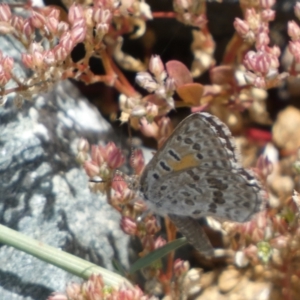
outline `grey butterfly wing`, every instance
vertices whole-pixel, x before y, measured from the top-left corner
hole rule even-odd
[[[149,205],[156,213],[163,215],[170,214],[191,216],[197,218],[203,215],[211,214],[237,221],[243,221],[257,211],[261,204],[259,192],[259,185],[251,174],[240,166],[237,152],[229,130],[224,124],[215,117],[205,113],[196,113],[182,121],[161,149],[156,154],[146,168],[141,178],[141,191]]]
[[[235,146],[229,130],[226,126],[215,117],[206,113],[195,113],[183,120],[177,127],[173,133],[168,139],[163,146],[154,156],[150,162],[146,167],[141,177],[141,185],[143,185],[146,181],[150,188],[154,188],[157,180],[161,181],[165,175],[200,165],[203,168],[218,168],[230,170],[237,167],[239,163],[238,155],[235,150]],[[188,158],[191,161],[187,162]]]
[[[211,215],[239,222],[246,222],[252,215],[260,210],[262,202],[260,195],[260,188],[255,180],[250,181],[244,177],[247,171],[243,169],[238,172],[228,172],[227,170],[215,169],[201,169],[196,167],[186,170],[165,176],[162,182],[157,182],[156,188],[151,191],[151,197],[150,208],[162,215],[167,215],[171,214],[179,216],[188,216],[197,219],[204,216]]]

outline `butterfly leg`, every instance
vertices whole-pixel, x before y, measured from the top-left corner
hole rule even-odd
[[[214,255],[214,249],[211,244],[205,232],[199,223],[194,219],[189,217],[185,217],[176,215],[168,215],[171,220],[178,229],[182,235],[186,237],[189,243],[193,245],[195,249],[202,253],[204,255],[209,257],[213,257]]]

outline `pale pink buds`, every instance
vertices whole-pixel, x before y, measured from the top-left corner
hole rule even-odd
[[[258,34],[256,38],[256,49],[258,50],[262,48],[263,48],[269,44],[270,40],[269,35],[265,32],[262,32],[258,33]]]
[[[147,300],[149,298],[145,296],[142,291],[138,286],[133,287],[128,287],[124,285],[120,288],[119,289],[112,298],[113,299],[132,300],[143,299]],[[96,299],[100,299],[103,297],[99,297]],[[89,299],[91,299],[90,297]]]
[[[122,217],[120,226],[123,231],[127,234],[132,235],[136,235],[137,233],[137,226],[136,222],[132,219],[128,217]]]
[[[5,4],[0,4],[0,21],[3,21],[8,22],[11,18],[12,14],[11,16],[11,11],[9,5]]]
[[[170,136],[173,130],[172,124],[169,117],[163,117],[159,120],[158,124],[159,128],[159,135],[167,138],[168,137]]]
[[[11,78],[11,75],[7,72],[4,71],[0,71],[0,86],[3,87],[6,85]]]
[[[65,295],[61,293],[55,293],[51,294],[48,298],[48,300],[69,300],[67,299],[70,298]]]
[[[291,38],[294,41],[298,40],[300,36],[300,27],[298,25],[295,21],[289,21],[288,24],[288,34]]]
[[[95,163],[91,161],[86,161],[83,166],[85,170],[87,175],[92,178],[99,175],[100,170],[99,166]]]
[[[55,6],[47,6],[46,8],[45,6],[43,11],[45,16],[49,17],[47,18],[53,17],[57,19],[59,19],[60,15],[60,11],[59,9],[54,7]]]
[[[160,235],[154,242],[154,249],[157,249],[163,247],[167,243],[165,239],[163,239]]]
[[[259,15],[255,10],[256,9],[252,8],[246,10],[245,18],[248,25],[250,29],[254,31],[254,32],[258,32],[257,31],[261,24],[260,16]]]
[[[121,150],[115,147],[113,150],[107,152],[107,162],[108,166],[112,169],[116,169],[123,165],[125,161],[125,158],[122,153]]]
[[[256,57],[256,53],[254,51],[251,51],[247,52],[247,53],[244,58],[244,64],[246,68],[250,70],[254,70],[255,68]]]
[[[146,115],[146,108],[143,106],[138,106],[138,105],[134,107],[131,112],[131,116],[135,117],[140,118]]]
[[[39,29],[44,27],[46,21],[45,17],[41,14],[35,11],[32,11],[32,15],[29,20],[30,20],[31,25],[36,28],[40,28]]]
[[[177,277],[179,277],[183,275],[189,270],[190,266],[188,261],[184,261],[180,259],[176,259],[174,262],[173,266],[174,272],[173,274]]]
[[[260,76],[257,76],[254,81],[253,85],[258,88],[265,89],[266,89],[266,85],[267,87],[266,83],[265,78]]]
[[[243,37],[248,33],[250,29],[249,30],[249,25],[244,21],[238,18],[235,18],[234,24],[233,22],[234,27],[239,34]]]
[[[10,25],[10,24],[6,22],[0,21],[0,34],[9,34],[13,32],[14,31],[14,27]]]
[[[22,29],[24,35],[29,39],[30,39],[33,34],[34,31],[29,21],[27,19],[24,23],[23,27],[23,31]]]
[[[33,51],[32,56],[33,64],[35,67],[36,68],[42,68],[43,66],[43,55],[42,53],[37,51]]]
[[[97,23],[108,23],[111,17],[111,12],[107,9],[105,10],[99,7],[95,9],[93,15],[93,19],[97,25]]]
[[[21,56],[22,63],[23,63],[25,67],[30,68],[30,69],[33,68],[33,62],[32,55],[26,53],[22,53]]]
[[[105,153],[104,154],[104,149],[100,146],[96,145],[92,145],[91,148],[91,158],[93,162],[100,166],[105,160],[103,156]]]
[[[137,99],[132,97],[127,97],[123,94],[121,94],[119,98],[119,104],[122,111],[125,110],[130,110],[135,107],[138,103]]]
[[[289,49],[291,53],[292,53],[295,58],[296,62],[299,63],[300,61],[300,42],[298,41],[290,41],[289,44]]]
[[[165,90],[167,95],[172,96],[176,88],[175,81],[175,79],[173,78],[168,77],[166,80],[165,85]]]
[[[24,24],[24,19],[21,17],[14,15],[13,15],[11,19],[10,24],[16,29],[14,30],[21,31],[22,31]]]
[[[69,22],[72,24],[77,20],[83,18],[84,16],[83,10],[82,6],[77,4],[73,3],[69,9],[68,18]]]
[[[103,36],[108,32],[109,28],[108,24],[102,23],[100,23],[96,25],[97,36],[98,35],[102,36],[101,37]]]
[[[55,64],[55,56],[53,52],[54,51],[48,50],[47,49],[44,53],[44,55],[43,59],[44,63],[48,65],[52,65]]]
[[[66,50],[63,46],[59,45],[57,45],[53,50],[55,57],[57,61],[64,61],[67,57],[69,53]]]
[[[278,69],[279,65],[279,63],[278,56],[273,55],[269,55],[270,61],[270,67],[273,68]]]
[[[84,41],[86,34],[86,28],[83,26],[77,26],[73,28],[71,32],[72,39],[75,44],[77,44]]]
[[[129,203],[134,199],[135,195],[135,194],[131,189],[127,188],[123,190],[122,196],[122,200],[123,204],[125,203]]]
[[[246,83],[249,84],[253,85],[256,78],[256,75],[254,73],[250,72],[245,72],[244,76],[245,78]]]
[[[112,188],[116,191],[120,193],[124,192],[123,191],[123,190],[127,189],[127,184],[121,176],[117,175],[115,175],[112,182]]]
[[[137,83],[137,84],[144,88],[149,92],[151,92],[155,91],[158,85],[154,80],[151,75],[147,72],[138,72],[135,79]]]
[[[79,18],[81,19],[76,19],[72,26],[72,30],[73,29],[76,27],[80,27],[85,28],[86,26],[86,20],[83,18]]]
[[[67,297],[68,295],[67,299],[71,299],[73,298],[75,299],[80,296],[81,291],[81,287],[77,284],[75,283],[70,283],[72,284],[68,284],[66,289]]]
[[[7,71],[11,71],[13,67],[14,61],[12,57],[7,57],[9,56],[5,57],[4,57],[1,62],[2,65],[4,70]]]
[[[158,114],[158,106],[154,104],[150,103],[148,103],[148,105],[146,107],[146,115],[149,120],[153,120]]]
[[[190,4],[190,2],[185,0],[175,0],[174,2],[176,5],[177,6],[182,10],[187,10],[189,8]]]
[[[161,74],[165,71],[163,63],[160,58],[160,57],[156,55],[152,55],[150,59],[149,65],[149,69],[152,74],[154,74],[155,77],[160,77]]]
[[[69,53],[71,52],[74,47],[74,42],[72,38],[71,33],[68,31],[64,33],[61,38],[59,43],[65,50],[66,51]]]
[[[59,23],[58,19],[54,18],[55,17],[52,17],[48,18],[46,22],[46,26],[51,33],[56,33],[58,29],[58,25]]]
[[[61,34],[62,34],[68,30],[69,30],[69,24],[65,22],[62,21],[58,23],[58,25],[57,32]]]
[[[278,58],[280,56],[281,52],[280,48],[277,46],[275,45],[271,48],[269,48],[271,54],[276,57]]]
[[[146,118],[141,118],[140,120],[140,124],[139,128],[144,135],[148,137],[157,137],[159,128],[155,122],[149,123]]]
[[[141,149],[135,149],[132,154],[132,158],[130,162],[131,167],[134,169],[134,173],[138,175],[140,175],[142,172],[145,166],[145,162],[143,152]]]
[[[262,11],[261,16],[263,21],[268,22],[274,21],[275,17],[276,14],[274,10],[270,9],[266,9]]]
[[[260,73],[266,75],[269,70],[271,63],[270,55],[266,52],[261,51],[257,53],[256,53],[253,51],[249,51],[246,55],[244,59],[244,63],[245,65],[249,70],[253,70],[255,72]]]

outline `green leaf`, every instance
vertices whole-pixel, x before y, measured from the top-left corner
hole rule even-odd
[[[31,255],[39,259],[56,266],[64,270],[84,279],[88,279],[93,274],[100,274],[107,285],[116,287],[125,282],[130,286],[132,286],[130,282],[125,278],[119,275],[85,260],[50,246],[14,230],[11,229],[0,224],[0,243],[6,244]]]
[[[150,265],[159,259],[160,259],[169,253],[187,244],[187,241],[185,237],[178,239],[169,243],[162,247],[137,260],[131,267],[129,271],[130,275],[137,271]]]
[[[117,259],[113,258],[112,261],[113,266],[116,271],[119,274],[124,277],[126,277],[126,271]]]

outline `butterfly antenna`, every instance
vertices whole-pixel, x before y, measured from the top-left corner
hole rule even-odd
[[[162,56],[170,46],[175,39],[179,34],[179,33],[182,29],[184,26],[183,24],[179,24],[179,26],[178,26],[173,34],[169,39],[169,40],[159,55],[160,55],[161,58]]]

